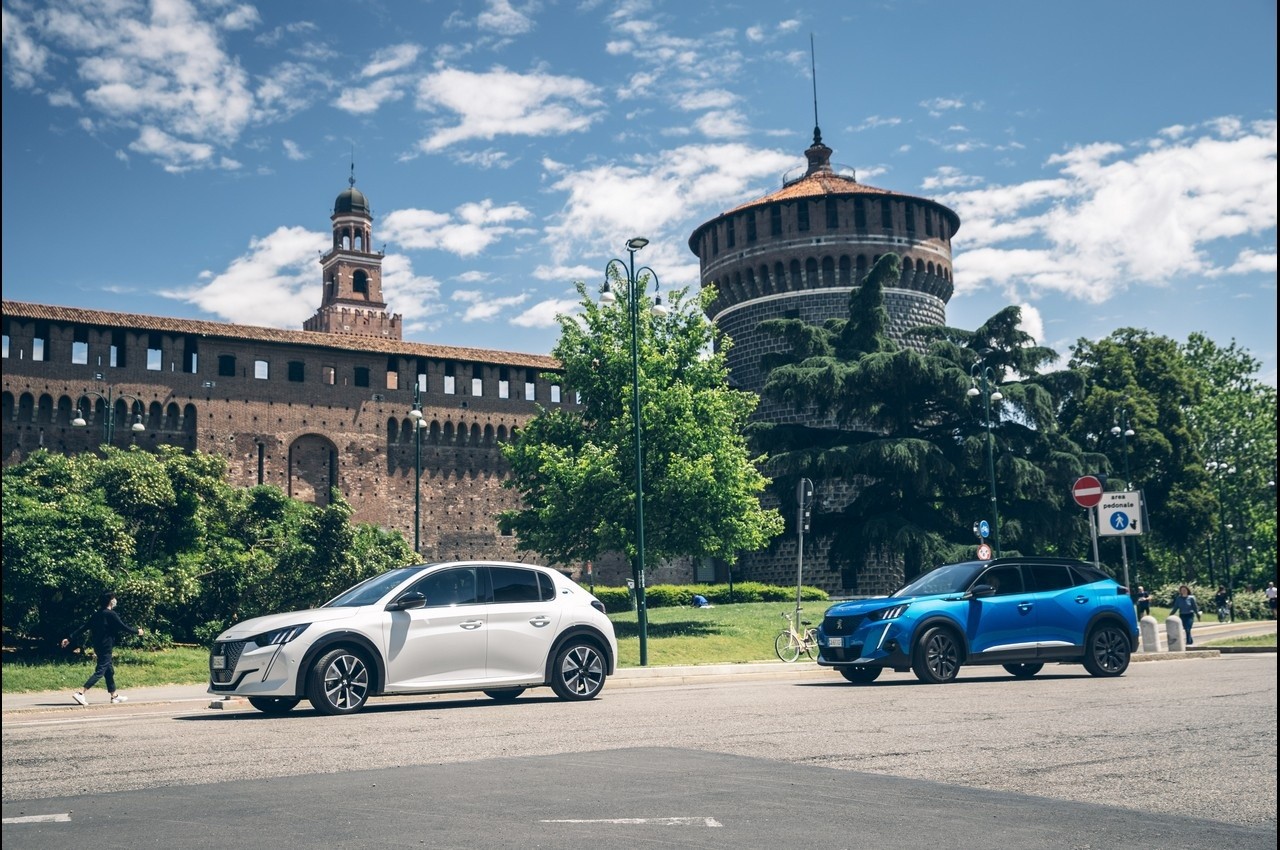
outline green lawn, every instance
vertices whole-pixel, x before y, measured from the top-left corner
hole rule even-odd
[[[1204,645],[1208,647],[1277,647],[1277,635],[1273,634],[1235,637],[1218,640],[1207,641]]]
[[[651,666],[752,662],[777,659],[773,649],[774,637],[785,625],[780,613],[794,609],[786,603],[776,602],[693,608],[658,608],[649,610],[647,634],[648,662]],[[122,690],[171,684],[197,684],[207,681],[207,648],[180,647],[158,652],[147,652],[126,648],[115,651],[117,684]],[[4,694],[51,690],[72,690],[80,686],[93,670],[93,658],[74,655],[51,661],[47,658],[25,660],[5,652],[1,682]],[[637,618],[633,612],[611,615],[619,641],[620,667],[635,667],[640,663]],[[816,624],[829,603],[810,603],[802,615]]]

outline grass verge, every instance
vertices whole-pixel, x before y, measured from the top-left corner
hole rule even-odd
[[[1235,637],[1209,641],[1203,644],[1207,647],[1277,647],[1277,636],[1274,632],[1270,634]]]

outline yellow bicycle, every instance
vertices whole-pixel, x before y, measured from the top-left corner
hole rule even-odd
[[[789,663],[797,661],[802,652],[811,659],[816,659],[819,653],[818,648],[817,631],[809,620],[801,620],[800,625],[804,632],[797,631],[791,612],[784,612],[780,615],[787,620],[787,628],[779,633],[775,639],[775,652],[782,661]]]

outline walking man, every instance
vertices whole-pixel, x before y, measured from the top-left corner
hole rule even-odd
[[[114,610],[117,603],[116,595],[108,590],[100,596],[100,609],[96,611],[79,627],[72,632],[70,637],[63,639],[60,645],[65,648],[71,643],[72,638],[78,638],[87,628],[90,632],[97,662],[94,673],[87,679],[83,686],[72,695],[73,700],[81,705],[87,705],[88,701],[85,692],[94,686],[100,678],[105,678],[105,683],[110,695],[110,703],[117,704],[126,701],[127,697],[117,692],[114,675],[113,652],[117,636],[123,633],[135,633],[140,636],[144,634],[144,629],[127,625]]]

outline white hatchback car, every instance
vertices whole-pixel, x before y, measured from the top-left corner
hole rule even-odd
[[[363,581],[318,608],[254,618],[232,626],[217,637],[210,654],[210,693],[221,696],[244,696],[259,710],[276,715],[290,710],[304,697],[322,714],[349,714],[360,710],[370,696],[479,690],[499,701],[513,700],[530,687],[549,685],[561,699],[584,700],[596,697],[616,666],[617,646],[614,630],[602,604],[585,589],[553,569],[527,564],[480,561],[462,561],[397,568]]]

